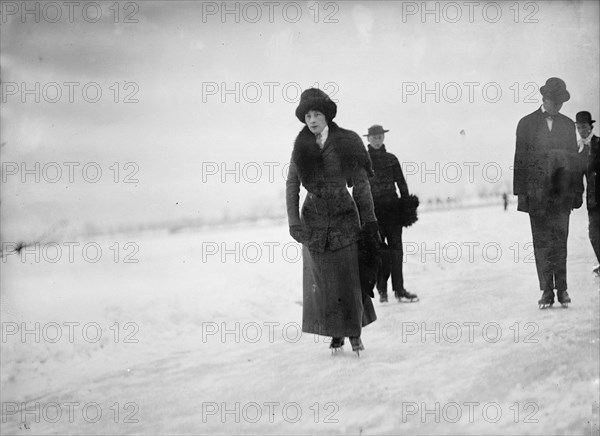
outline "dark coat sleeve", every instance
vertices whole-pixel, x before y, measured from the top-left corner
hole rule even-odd
[[[300,225],[301,223],[299,212],[299,202],[300,180],[296,166],[294,162],[290,162],[290,165],[286,182],[286,202],[288,221],[289,226]]]
[[[526,117],[519,121],[516,132],[516,145],[513,170],[513,195],[527,195],[527,169],[529,165],[529,158],[530,138],[529,139],[530,126]]]
[[[567,149],[573,153],[574,158],[574,169],[572,173],[573,181],[573,190],[576,196],[582,196],[584,192],[584,179],[586,171],[586,167],[585,156],[583,160],[578,153],[577,137],[575,125],[572,120],[568,119],[567,127],[569,132],[568,136],[569,142],[567,145]]]
[[[369,179],[374,174],[370,157],[361,139],[355,132],[347,131],[347,135],[349,148],[349,155],[353,156],[354,163],[352,166],[352,174],[350,186],[352,186],[352,196],[357,206],[360,216],[360,221],[363,223],[377,221],[374,211],[374,207]]]
[[[374,211],[374,207],[372,198],[371,191],[366,169],[363,167],[359,167],[355,172],[353,179],[353,188],[352,195],[360,214],[360,219],[362,223],[377,221]]]
[[[395,160],[393,169],[394,171],[394,179],[398,187],[402,197],[407,197],[409,194],[408,186],[399,162],[395,156],[393,160]]]
[[[595,180],[594,187],[595,191],[593,195],[595,196],[597,206],[600,205],[600,190],[598,189],[600,186],[600,141],[596,140],[592,145],[591,152],[592,156],[591,157],[591,164],[590,166],[593,173],[595,173]]]

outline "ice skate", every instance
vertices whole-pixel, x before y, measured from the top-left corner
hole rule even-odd
[[[567,291],[563,290],[564,291],[557,291],[557,298],[559,302],[562,306],[564,308],[568,308],[568,305],[571,301],[570,297]]]
[[[419,300],[418,296],[415,294],[410,293],[403,288],[399,291],[395,291],[395,296],[398,301],[399,302],[403,303],[408,302],[412,303],[413,302],[418,302]]]
[[[379,299],[380,303],[384,303],[388,302],[388,296],[386,291],[380,291],[379,293],[380,297]]]
[[[598,277],[600,277],[600,265],[597,265],[593,270],[592,272]]]
[[[553,290],[545,290],[547,291],[543,291],[543,293],[542,297],[538,302],[539,308],[541,309],[545,309],[551,307],[554,303],[554,294]]]
[[[344,338],[339,338],[333,337],[330,344],[330,348],[332,352],[332,355],[343,349],[344,342]]]
[[[353,351],[357,353],[358,356],[360,356],[360,351],[364,350],[364,346],[363,345],[360,337],[350,337],[350,342],[352,346]]]

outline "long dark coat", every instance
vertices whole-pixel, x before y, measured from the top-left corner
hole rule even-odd
[[[587,209],[591,211],[600,207],[600,203],[598,200],[598,194],[597,189],[599,176],[598,171],[600,156],[600,138],[593,134],[589,148],[585,148],[580,154],[582,158],[583,162],[585,177],[587,181],[586,198]]]
[[[377,150],[368,145],[368,150],[372,163],[374,171],[374,177],[370,180],[371,184],[371,191],[375,208],[376,215],[380,223],[397,223],[399,220],[399,215],[400,211],[398,201],[398,195],[396,189],[397,185],[402,197],[406,198],[409,194],[408,186],[397,157],[393,154],[386,151],[384,144]]]
[[[409,196],[408,187],[398,159],[394,154],[387,152],[384,144],[377,150],[369,145],[368,149],[374,170],[374,176],[371,180],[371,192],[375,203],[382,203],[391,202],[398,198],[396,190],[396,183],[402,196]]]
[[[578,150],[574,122],[569,118],[561,114],[557,114],[553,122],[552,132],[548,130],[547,122],[540,108],[520,120],[517,127],[513,187],[514,194],[518,196],[518,210],[535,215],[544,215],[548,212],[560,212],[567,213],[571,211],[578,195],[580,198],[583,193],[583,181],[578,175]]]
[[[361,328],[376,319],[371,298],[362,294],[359,276],[357,242],[359,238],[360,222],[355,200],[360,204],[362,222],[376,222],[368,177],[372,172],[370,160],[360,137],[354,132],[340,128],[330,121],[328,137],[322,150],[316,143],[315,137],[306,126],[300,133],[294,144],[286,186],[286,201],[289,226],[301,225],[305,233],[303,244],[303,331],[333,337],[345,337],[360,336]],[[301,184],[308,192],[300,215],[299,210],[299,194]],[[353,196],[346,188],[352,186]]]
[[[596,204],[600,207],[600,190],[596,189],[600,186],[600,147],[597,146],[595,156],[592,161],[591,166],[595,174],[595,188],[596,186],[595,192]]]

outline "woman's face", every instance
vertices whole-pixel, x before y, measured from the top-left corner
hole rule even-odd
[[[308,127],[312,133],[316,135],[322,132],[327,125],[327,120],[323,113],[319,111],[313,110],[309,110],[305,115],[305,122]]]

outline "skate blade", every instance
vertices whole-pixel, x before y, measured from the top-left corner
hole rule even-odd
[[[550,308],[552,308],[553,304],[554,303],[550,304],[547,304],[539,303],[539,308],[540,310],[544,310]]]
[[[563,308],[567,309],[569,305],[569,303],[560,303],[562,308]]]
[[[331,351],[332,356],[337,354],[343,351],[343,347],[340,347],[336,348],[331,348],[330,347]]]
[[[360,356],[360,351],[363,351],[364,349],[364,347],[359,347],[357,348],[353,348],[353,352],[355,352],[356,353],[359,358]]]
[[[401,298],[398,299],[399,304],[400,303],[415,303],[420,301],[418,297],[411,299],[409,299],[401,297]]]

